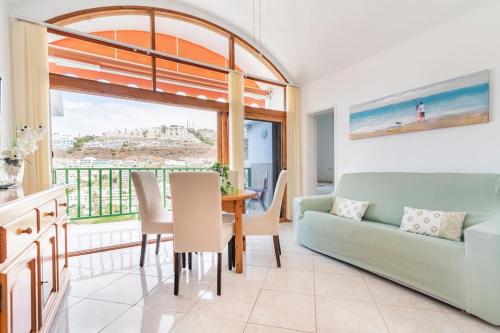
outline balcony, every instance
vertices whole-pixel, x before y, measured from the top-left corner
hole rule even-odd
[[[182,167],[134,168],[84,168],[68,167],[66,168],[54,168],[53,173],[54,184],[68,184],[67,195],[68,204],[67,211],[71,220],[68,244],[70,252],[99,248],[127,243],[138,242],[141,237],[138,222],[139,213],[136,193],[130,176],[133,171],[146,171],[155,173],[163,200],[163,205],[167,210],[171,210],[171,204],[168,195],[170,191],[168,176],[170,172],[193,172],[206,171],[206,167]],[[248,187],[251,182],[251,168],[245,168],[245,186]]]

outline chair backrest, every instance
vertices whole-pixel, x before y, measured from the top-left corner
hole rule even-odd
[[[286,187],[288,171],[286,170],[282,170],[279,175],[277,183],[275,189],[273,199],[266,213],[271,214],[273,219],[279,222],[280,212],[281,210],[284,193]]]
[[[228,179],[231,184],[235,189],[239,189],[239,185],[238,178],[239,175],[237,170],[230,170],[229,172]]]
[[[175,172],[169,174],[172,204],[174,240],[174,252],[221,252],[226,244],[222,244],[222,208],[220,186],[221,180],[219,174],[215,172]]]
[[[159,186],[156,177],[152,172],[143,171],[139,172],[135,171],[130,174],[136,191],[139,207],[141,222],[141,228],[143,232],[148,229],[147,225],[152,223],[157,220],[158,217],[164,215],[164,210]]]

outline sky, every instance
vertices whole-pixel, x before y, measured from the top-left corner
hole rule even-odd
[[[186,108],[106,97],[61,91],[64,112],[64,116],[52,116],[52,132],[70,134],[75,136],[84,135],[99,135],[104,132],[119,129],[131,129],[157,127],[164,125],[181,125],[185,126],[188,120],[191,127],[217,129],[217,112],[203,111]]]

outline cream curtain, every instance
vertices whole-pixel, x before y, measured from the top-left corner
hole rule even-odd
[[[231,71],[228,76],[229,90],[229,153],[230,169],[238,172],[238,180],[239,188],[243,190],[244,184],[244,79],[242,73]]]
[[[39,148],[36,153],[29,156],[25,166],[25,171],[23,183],[23,188],[29,192],[37,191],[48,188],[51,184],[51,164],[50,133],[49,94],[49,81],[47,35],[47,28],[21,21],[16,21],[13,26],[12,36],[13,88],[13,97],[14,123],[17,128],[24,126],[35,128],[41,125],[47,129],[47,133],[41,142]]]
[[[286,103],[287,107],[286,112],[287,122],[286,127],[287,149],[287,164],[288,174],[287,197],[287,218],[290,219],[292,214],[293,206],[293,200],[301,195],[301,148],[300,150],[301,140],[300,130],[301,124],[300,99],[300,92],[297,87],[287,86],[286,91]]]

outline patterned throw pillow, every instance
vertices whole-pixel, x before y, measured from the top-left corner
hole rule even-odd
[[[345,198],[340,197],[336,197],[331,212],[331,214],[342,217],[358,221],[361,221],[364,214],[367,208],[368,208],[369,202],[363,201],[357,201]]]
[[[466,213],[460,212],[454,212],[432,211],[430,210],[405,207],[403,217],[401,223],[400,230],[435,237],[456,241],[459,241],[462,233],[462,228]]]

